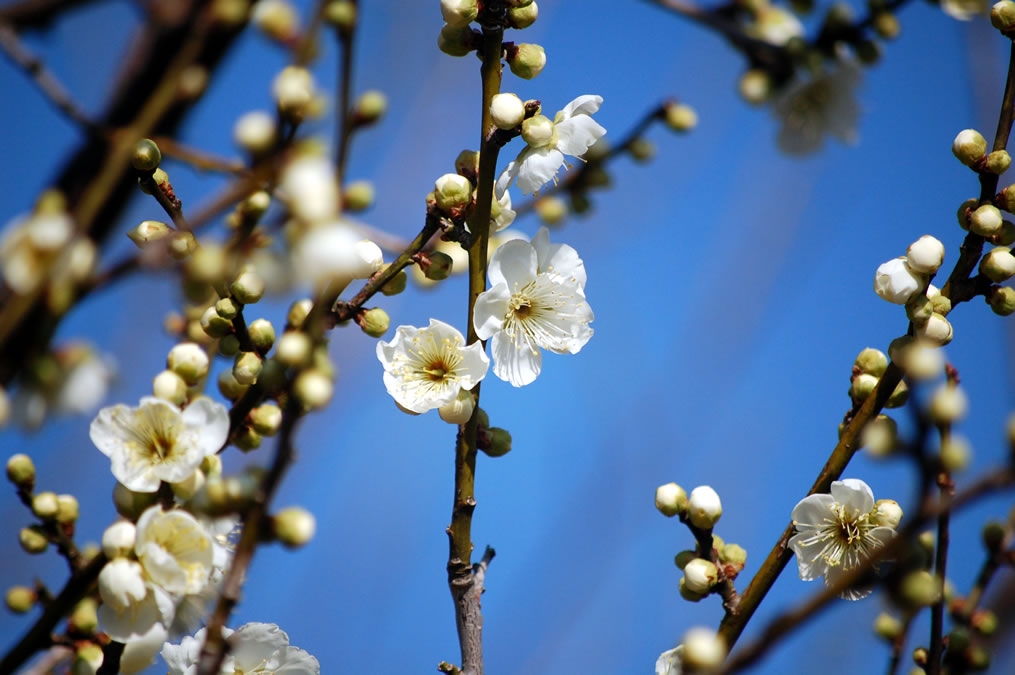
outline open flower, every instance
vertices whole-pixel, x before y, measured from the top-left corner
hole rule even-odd
[[[144,397],[136,409],[122,404],[101,409],[90,427],[90,438],[99,450],[111,459],[113,476],[126,487],[137,492],[155,492],[162,481],[173,483],[189,478],[205,457],[216,453],[226,441],[229,429],[229,417],[225,406],[205,398],[197,398],[183,410],[168,402],[151,397]]]
[[[397,328],[395,337],[390,342],[378,341],[376,353],[385,370],[383,378],[387,391],[403,409],[417,414],[452,403],[463,389],[470,390],[485,377],[490,362],[479,341],[465,347],[465,338],[457,329],[439,320],[431,319],[428,328],[418,328],[404,325]]]
[[[684,649],[683,644],[664,652],[658,657],[655,668],[656,675],[681,675],[683,671],[682,664],[682,656]]]
[[[861,71],[858,65],[847,57],[843,57],[833,66],[828,66],[829,70],[807,81],[792,82],[786,86],[774,103],[773,111],[783,124],[778,134],[778,146],[784,152],[791,155],[803,155],[818,151],[823,145],[825,136],[830,135],[844,143],[855,143],[857,136],[856,128],[860,113],[860,108],[855,96],[855,90],[861,79]]]
[[[223,627],[223,637],[229,638],[230,649],[220,673],[243,673],[247,675],[281,673],[288,675],[320,675],[320,665],[317,659],[302,649],[290,646],[288,635],[275,624],[251,622],[234,631]],[[169,675],[196,675],[200,651],[205,638],[206,629],[202,628],[192,637],[184,637],[180,645],[166,643],[162,650],[162,656],[169,667]]]
[[[579,157],[585,153],[592,144],[605,134],[606,130],[592,119],[591,115],[597,111],[602,103],[602,97],[595,95],[581,95],[556,114],[552,122],[540,114],[524,121],[522,134],[527,144],[515,160],[509,163],[497,182],[497,194],[501,195],[516,179],[523,194],[529,194],[539,190],[546,182],[556,179],[557,172],[565,163],[565,155]]]
[[[195,517],[184,511],[177,509],[163,511],[160,505],[149,507],[137,521],[135,551],[139,561],[150,579],[156,584],[170,593],[190,594],[199,593],[208,584],[212,569],[214,550],[212,537]]]
[[[169,595],[145,580],[142,566],[135,561],[120,557],[109,561],[99,574],[98,587],[102,603],[98,610],[98,617],[102,631],[113,639],[124,643],[146,634],[157,624],[163,624],[172,620],[173,604]]]
[[[594,319],[585,297],[586,274],[583,262],[572,247],[560,244],[550,245],[547,228],[541,228],[531,243],[519,240],[508,241],[500,246],[491,258],[488,274],[491,287],[476,299],[474,325],[480,339],[491,339],[495,375],[515,386],[523,386],[535,380],[541,369],[541,348],[558,353],[578,353],[594,333],[588,324]]]
[[[895,535],[895,529],[881,525],[883,521],[878,512],[871,488],[863,481],[855,479],[832,482],[829,494],[813,494],[801,500],[792,511],[792,520],[797,532],[788,542],[797,557],[800,578],[809,581],[823,575],[827,585],[833,585],[851,570],[863,564],[875,550],[888,543]],[[870,595],[870,590],[846,589],[841,596],[846,599],[857,600]]]

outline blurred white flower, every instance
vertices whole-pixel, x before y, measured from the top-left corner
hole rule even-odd
[[[274,673],[289,675],[320,675],[320,665],[317,659],[302,649],[290,646],[288,635],[275,624],[251,622],[234,631],[223,627],[223,637],[229,638],[231,647],[220,672],[224,675],[239,673],[246,675],[270,675]],[[202,628],[192,637],[185,637],[178,646],[167,642],[162,649],[162,656],[169,667],[168,675],[196,675],[199,656],[205,637],[206,629]]]
[[[655,668],[656,675],[682,675],[682,655],[684,648],[682,644],[664,652],[658,657]]]
[[[861,79],[861,71],[858,65],[847,58],[839,60],[835,65],[827,65],[828,70],[810,80],[791,82],[779,92],[773,106],[773,111],[782,123],[777,142],[780,149],[791,155],[802,155],[815,152],[823,146],[825,136],[830,135],[844,143],[854,143],[857,138],[856,128],[860,114],[860,108],[855,96],[855,90]]]
[[[119,672],[124,675],[129,675],[140,672],[150,666],[162,648],[168,636],[166,628],[160,623],[156,623],[144,634],[127,640],[120,659],[120,667]]]
[[[138,562],[124,558],[116,558],[105,564],[98,577],[98,588],[102,602],[97,613],[101,629],[112,639],[123,642],[145,635],[157,624],[163,624],[172,620],[173,604],[169,594],[145,581],[142,567]]]
[[[171,403],[152,397],[144,397],[136,409],[122,404],[101,409],[89,428],[91,440],[102,453],[110,457],[112,474],[126,487],[137,492],[155,492],[162,481],[179,482],[189,478],[205,456],[214,454],[225,444],[229,429],[229,416],[225,406],[206,398],[197,398],[182,411]]]
[[[302,236],[293,248],[293,270],[305,282],[318,287],[330,282],[344,285],[355,279],[364,279],[369,277],[384,263],[381,249],[373,242],[364,238],[354,227],[342,221],[337,221],[314,228]]]
[[[964,21],[968,21],[978,16],[984,16],[989,13],[991,4],[988,0],[942,0],[940,4],[943,12],[955,19]]]
[[[888,543],[895,535],[895,530],[882,525],[871,488],[859,478],[832,482],[829,494],[814,494],[803,499],[793,509],[792,520],[797,532],[789,541],[789,546],[796,554],[800,578],[809,581],[824,575],[826,585],[833,585],[851,570],[864,564],[874,551]],[[840,596],[853,601],[867,596],[872,591],[849,588]]]
[[[488,272],[490,287],[476,299],[474,323],[478,335],[482,340],[491,339],[495,375],[515,386],[523,386],[535,380],[541,369],[541,348],[558,353],[578,353],[594,332],[589,326],[594,316],[584,296],[586,277],[585,266],[574,249],[566,245],[549,243],[548,232],[544,226],[530,242],[512,240],[501,245],[491,258]]]
[[[328,222],[336,217],[339,209],[340,197],[334,168],[326,157],[318,156],[303,156],[295,159],[287,164],[281,175],[280,186],[285,195],[290,211],[299,219],[309,224]]]
[[[67,213],[54,212],[22,216],[7,226],[0,242],[0,270],[7,285],[17,294],[26,294],[35,290],[47,277],[51,266],[74,234],[74,224]]]
[[[157,504],[147,509],[138,520],[136,528],[135,552],[141,565],[151,581],[170,593],[183,594],[193,594],[202,591],[209,582],[214,558],[213,540],[210,534],[195,517],[186,511],[175,509],[165,511]]]

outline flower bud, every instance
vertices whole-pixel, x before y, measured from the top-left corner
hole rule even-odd
[[[741,77],[738,83],[738,91],[742,98],[748,103],[754,105],[760,105],[766,102],[771,97],[772,89],[772,83],[771,78],[765,70],[761,69],[749,69]]]
[[[994,248],[982,258],[979,266],[980,272],[994,282],[999,283],[1003,282],[1015,275],[1015,255],[1012,255],[1010,248],[1001,246]]]
[[[897,618],[889,614],[883,612],[876,617],[873,627],[875,634],[887,641],[892,642],[901,635],[903,627],[902,622]]]
[[[118,557],[125,557],[133,551],[136,539],[136,527],[131,521],[121,520],[108,527],[103,533],[101,542],[103,554],[111,560]]]
[[[150,139],[144,138],[137,142],[134,149],[134,153],[131,160],[133,168],[139,172],[146,173],[154,172],[158,167],[161,161],[161,153],[157,144]]]
[[[441,13],[446,23],[451,26],[457,27],[466,26],[476,19],[478,12],[478,5],[477,0],[441,0]]]
[[[420,260],[419,264],[425,275],[429,280],[439,281],[447,278],[453,272],[453,259],[448,254],[438,251],[434,251],[429,253],[426,257]]]
[[[1015,289],[1008,287],[997,287],[990,293],[985,298],[988,303],[995,314],[1002,316],[1007,316],[1015,312]]]
[[[170,370],[164,370],[153,378],[152,387],[153,395],[157,398],[167,401],[176,405],[181,405],[187,398],[187,384],[178,374]]]
[[[909,268],[916,273],[934,274],[941,266],[945,252],[944,245],[935,237],[928,235],[923,235],[907,249],[906,261]]]
[[[238,339],[235,334],[230,334],[220,338],[218,345],[218,353],[223,356],[228,357],[232,357],[239,353],[240,349],[240,344]]]
[[[435,181],[435,189],[434,194],[438,207],[446,212],[456,209],[461,209],[471,202],[473,188],[471,182],[466,178],[457,174],[448,173],[443,175]]]
[[[508,26],[515,29],[523,29],[532,25],[538,18],[538,4],[534,1],[524,6],[508,8],[507,17]]]
[[[898,408],[902,406],[907,402],[909,394],[908,386],[904,380],[899,382],[885,403],[885,408]]]
[[[57,496],[58,506],[58,512],[56,518],[57,522],[61,524],[68,525],[76,522],[79,516],[79,502],[72,494],[62,494]]]
[[[208,374],[210,362],[208,355],[200,345],[192,342],[184,342],[176,345],[170,350],[167,360],[167,365],[169,369],[178,375],[189,385],[194,385]]]
[[[296,378],[293,385],[294,394],[303,405],[310,409],[322,408],[330,401],[334,387],[331,379],[319,370],[315,369],[309,369],[300,373]]]
[[[683,569],[685,588],[691,592],[701,595],[707,594],[718,580],[718,570],[715,564],[707,560],[700,558],[696,558],[688,562]]]
[[[900,34],[900,24],[898,18],[890,12],[884,11],[879,11],[874,15],[873,24],[874,29],[878,36],[884,39],[889,40],[895,39]]]
[[[275,340],[275,333],[274,328],[268,320],[260,318],[251,322],[248,327],[248,333],[252,343],[257,352],[262,355],[269,351],[273,345]]]
[[[934,312],[934,307],[933,302],[924,295],[917,293],[905,304],[907,318],[916,325],[924,325],[931,317]]]
[[[567,205],[560,197],[552,196],[540,197],[535,203],[535,210],[540,219],[547,225],[552,226],[557,224],[562,221],[567,214]]]
[[[973,129],[965,129],[956,136],[953,142],[952,151],[956,158],[966,166],[973,167],[984,157],[987,147],[986,139],[977,131]]]
[[[233,282],[230,286],[230,293],[237,301],[243,304],[253,304],[259,301],[263,296],[265,289],[265,283],[262,277],[254,270],[248,269],[241,273]]]
[[[378,338],[382,337],[388,331],[390,324],[390,319],[387,313],[381,308],[373,308],[363,312],[358,316],[357,320],[364,333],[371,337]]]
[[[251,12],[251,22],[272,39],[283,44],[288,43],[298,36],[300,29],[298,15],[294,7],[285,0],[258,0],[253,6]]]
[[[867,448],[869,454],[875,457],[885,457],[892,453],[897,446],[898,438],[898,432],[897,425],[893,419],[885,415],[879,415],[876,419],[867,424],[864,428],[861,435],[861,446]]]
[[[271,149],[275,142],[277,133],[275,117],[263,111],[251,111],[241,116],[236,122],[233,128],[233,140],[240,148],[253,155],[260,155]]]
[[[681,103],[667,102],[664,107],[664,119],[669,128],[674,131],[682,133],[689,131],[697,126],[698,118],[696,111],[689,105]]]
[[[993,611],[985,609],[979,609],[974,611],[970,618],[970,626],[979,634],[985,636],[992,636],[996,631],[999,624],[998,617]]]
[[[59,510],[59,505],[56,494],[52,492],[42,492],[35,495],[32,499],[31,507],[34,514],[42,520],[51,520],[55,518]]]
[[[934,346],[919,342],[914,344],[907,350],[902,364],[908,376],[915,380],[927,380],[937,378],[942,374],[944,366],[944,359],[940,350]]]
[[[272,522],[275,538],[288,548],[298,548],[304,546],[313,538],[316,528],[315,517],[308,511],[300,507],[288,507],[280,511],[272,518]]]
[[[438,46],[441,51],[451,56],[458,57],[463,57],[476,48],[477,41],[473,31],[470,27],[466,26],[457,27],[448,25],[445,25],[441,30],[438,37]]]
[[[87,642],[77,647],[71,667],[70,675],[96,675],[99,671],[104,661],[104,653],[102,649],[98,644]]]
[[[991,24],[1002,33],[1006,33],[1015,28],[1015,3],[1010,0],[1003,0],[993,5],[991,9],[990,16]]]
[[[500,93],[493,96],[490,106],[492,120],[499,129],[508,130],[516,128],[525,119],[525,111],[524,104],[518,96],[512,93]]]
[[[895,500],[887,499],[879,499],[875,504],[875,513],[872,520],[878,525],[896,529],[901,521],[903,516],[903,511],[899,505]]]
[[[313,300],[307,298],[295,301],[291,304],[287,314],[287,326],[294,328],[301,328],[313,307]]]
[[[968,400],[962,389],[949,383],[943,383],[932,395],[929,406],[929,412],[936,424],[946,425],[955,423],[964,417],[968,410]]]
[[[955,434],[949,434],[946,438],[942,440],[940,455],[941,466],[949,473],[957,473],[967,468],[971,460],[972,450],[971,446],[967,440],[963,437]]]
[[[19,542],[22,548],[26,553],[33,554],[40,554],[45,552],[48,547],[48,540],[44,532],[37,526],[22,528],[19,533]]]
[[[479,152],[466,149],[461,151],[455,159],[455,170],[458,175],[465,177],[473,181],[478,180],[479,164]],[[494,97],[496,103],[498,96],[513,96],[513,94],[499,94]],[[496,109],[492,103],[491,110]]]
[[[734,543],[721,545],[718,549],[718,556],[720,561],[726,564],[735,566],[742,570],[747,558],[747,553],[745,549]]]
[[[888,364],[888,360],[885,354],[877,349],[868,347],[861,351],[855,360],[854,365],[861,373],[870,374],[877,378],[881,377],[884,373]]]
[[[455,399],[449,403],[439,407],[438,413],[442,420],[450,424],[462,425],[467,423],[471,417],[475,406],[475,399],[471,392],[465,389],[461,389]]]
[[[354,30],[357,16],[356,4],[349,0],[334,0],[326,5],[324,16],[325,20],[333,25],[343,34],[348,35]]]
[[[363,211],[372,206],[375,200],[375,193],[373,185],[370,181],[364,180],[354,181],[345,186],[342,192],[342,203],[345,210],[354,212]]]
[[[950,312],[952,308],[951,300],[947,297],[943,295],[938,295],[931,298],[931,302],[934,313],[940,314],[942,316],[947,316]]]
[[[992,205],[989,204],[978,207],[969,214],[968,219],[969,230],[975,234],[985,237],[990,237],[1000,232],[1003,226],[1003,219],[1000,210]]]
[[[233,445],[244,452],[250,452],[259,448],[262,441],[261,435],[251,428],[246,426],[240,428],[231,436],[230,440]]]
[[[10,456],[6,464],[6,474],[9,481],[14,485],[20,489],[31,490],[35,482],[35,469],[34,464],[29,456],[25,454],[20,453]]]
[[[236,381],[241,385],[251,385],[255,383],[259,375],[262,368],[262,357],[253,352],[241,352],[235,359],[233,367],[232,374]]]
[[[1011,166],[1011,158],[1008,152],[1004,150],[998,150],[988,154],[985,161],[984,169],[988,172],[997,175],[1003,174]]]
[[[509,67],[514,75],[523,79],[533,79],[541,73],[546,63],[546,56],[543,47],[537,44],[521,43],[507,53],[507,58]]]
[[[391,296],[399,294],[405,290],[408,280],[408,276],[404,270],[401,270],[393,277],[381,288],[381,292],[387,296]],[[382,269],[386,268],[389,265],[384,265]]]
[[[939,346],[947,345],[952,340],[953,334],[953,330],[951,325],[945,317],[935,312],[931,316],[924,325],[916,327],[917,336]]]
[[[881,298],[896,304],[904,304],[917,293],[925,287],[926,281],[922,276],[912,271],[906,264],[906,258],[895,258],[879,266],[876,272],[874,283],[874,290]]]
[[[232,369],[227,369],[220,372],[217,381],[219,392],[226,398],[234,402],[244,395],[249,388],[249,385],[244,385],[238,382],[234,376]]]
[[[656,153],[655,145],[649,140],[642,138],[636,138],[628,145],[628,152],[635,161],[644,163],[652,159]]]
[[[167,224],[159,221],[147,220],[142,222],[133,229],[129,231],[127,235],[138,248],[143,248],[148,243],[164,239],[172,234],[174,230]]]
[[[489,432],[491,441],[489,446],[481,449],[486,454],[491,457],[499,457],[507,454],[512,448],[512,441],[510,433],[505,429],[497,427],[490,427]]]
[[[312,342],[306,334],[299,331],[286,331],[278,341],[275,357],[280,363],[287,367],[298,367],[309,363],[312,353]]]
[[[231,321],[239,314],[241,307],[237,301],[231,298],[222,298],[216,302],[214,306],[216,311],[220,317],[227,319]]]
[[[664,516],[671,517],[677,515],[681,515],[687,511],[688,503],[688,498],[684,489],[676,483],[672,482],[658,487],[655,494],[655,506]]]
[[[704,596],[698,593],[696,593],[687,588],[685,578],[681,577],[679,581],[679,592],[682,598],[691,602],[699,602]]]
[[[928,606],[937,602],[941,597],[941,585],[936,577],[926,570],[919,570],[908,574],[903,579],[900,585],[900,593],[904,601],[911,606],[916,607]]]
[[[200,325],[207,335],[214,338],[222,337],[232,332],[233,329],[231,321],[220,316],[214,307],[208,307],[202,315],[200,321]]]
[[[543,115],[535,115],[527,119],[522,124],[522,139],[530,146],[536,148],[554,144],[557,139],[556,129],[554,124],[550,119]]]
[[[722,514],[722,508],[719,496],[714,489],[707,485],[694,488],[689,496],[688,505],[688,517],[692,525],[703,530],[710,530],[718,521]]]
[[[75,632],[90,634],[98,631],[97,602],[94,598],[89,597],[85,597],[76,604],[68,618],[70,625]]]
[[[684,550],[677,554],[674,559],[675,566],[682,571],[689,562],[697,557],[697,556],[694,550]]]
[[[23,614],[29,612],[34,606],[37,600],[37,595],[33,589],[25,586],[12,586],[7,591],[5,597],[5,604],[10,611],[17,614]]]
[[[726,658],[727,650],[725,640],[712,629],[697,627],[689,630],[684,636],[682,644],[684,645],[682,664],[690,669],[703,670],[716,668],[720,666]]]
[[[311,73],[305,68],[298,66],[286,66],[275,78],[272,85],[272,90],[280,113],[284,116],[300,121],[308,111],[314,99],[315,93],[315,85]]]
[[[385,114],[388,105],[387,98],[381,91],[375,90],[369,90],[361,94],[355,103],[354,110],[355,117],[360,124],[371,124],[376,122]]]
[[[156,185],[164,187],[170,184],[168,174],[163,169],[159,168],[152,173],[152,178]],[[152,194],[148,187],[148,182],[143,182],[139,177],[138,181],[139,189],[146,194]]]
[[[874,391],[878,384],[879,379],[871,374],[861,373],[852,378],[849,393],[850,397],[857,402],[865,400]]]
[[[252,428],[258,433],[264,436],[274,436],[278,431],[282,421],[282,412],[278,405],[271,403],[266,403],[252,409],[248,417]]]

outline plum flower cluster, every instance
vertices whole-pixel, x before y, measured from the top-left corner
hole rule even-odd
[[[275,624],[251,622],[234,631],[224,627],[222,633],[224,638],[228,638],[231,648],[221,668],[221,673],[242,673],[246,675],[270,675],[274,673],[285,673],[289,675],[319,675],[321,671],[320,665],[316,658],[304,650],[290,645],[289,636]],[[195,635],[184,637],[179,645],[167,643],[161,648],[161,654],[169,669],[169,675],[196,675],[201,648],[204,642],[206,629],[202,628]]]
[[[884,263],[877,268],[874,280],[874,289],[877,295],[888,302],[905,306],[907,315],[914,324],[916,335],[930,343],[941,346],[949,343],[953,335],[952,326],[945,316],[951,311],[951,301],[929,282],[942,264],[945,252],[943,244],[933,236],[924,235],[910,245],[905,256],[895,258]]]

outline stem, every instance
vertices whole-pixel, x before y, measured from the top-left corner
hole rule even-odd
[[[946,577],[946,569],[949,540],[949,528],[950,512],[948,508],[951,499],[952,483],[947,473],[941,473],[938,479],[940,490],[939,502],[943,513],[938,517],[937,540],[937,546],[935,554],[935,567],[934,571],[939,589],[943,589]],[[928,675],[939,675],[941,671],[941,666],[944,606],[945,602],[942,591],[940,599],[931,606],[931,623],[930,644],[927,668]],[[945,431],[942,435],[942,443],[948,438]]]
[[[336,91],[336,111],[338,115],[337,123],[335,153],[336,174],[340,190],[344,180],[349,146],[351,139],[350,108],[353,50],[353,46],[357,22],[347,31],[338,30],[341,66],[339,84]]]
[[[887,675],[896,675],[898,668],[901,663],[902,654],[904,649],[910,627],[914,618],[914,614],[910,612],[906,616],[899,634],[892,642],[892,652],[887,673]]]
[[[0,9],[0,22],[7,23],[18,29],[46,27],[62,13],[79,5],[86,4],[95,0],[22,0]]]

